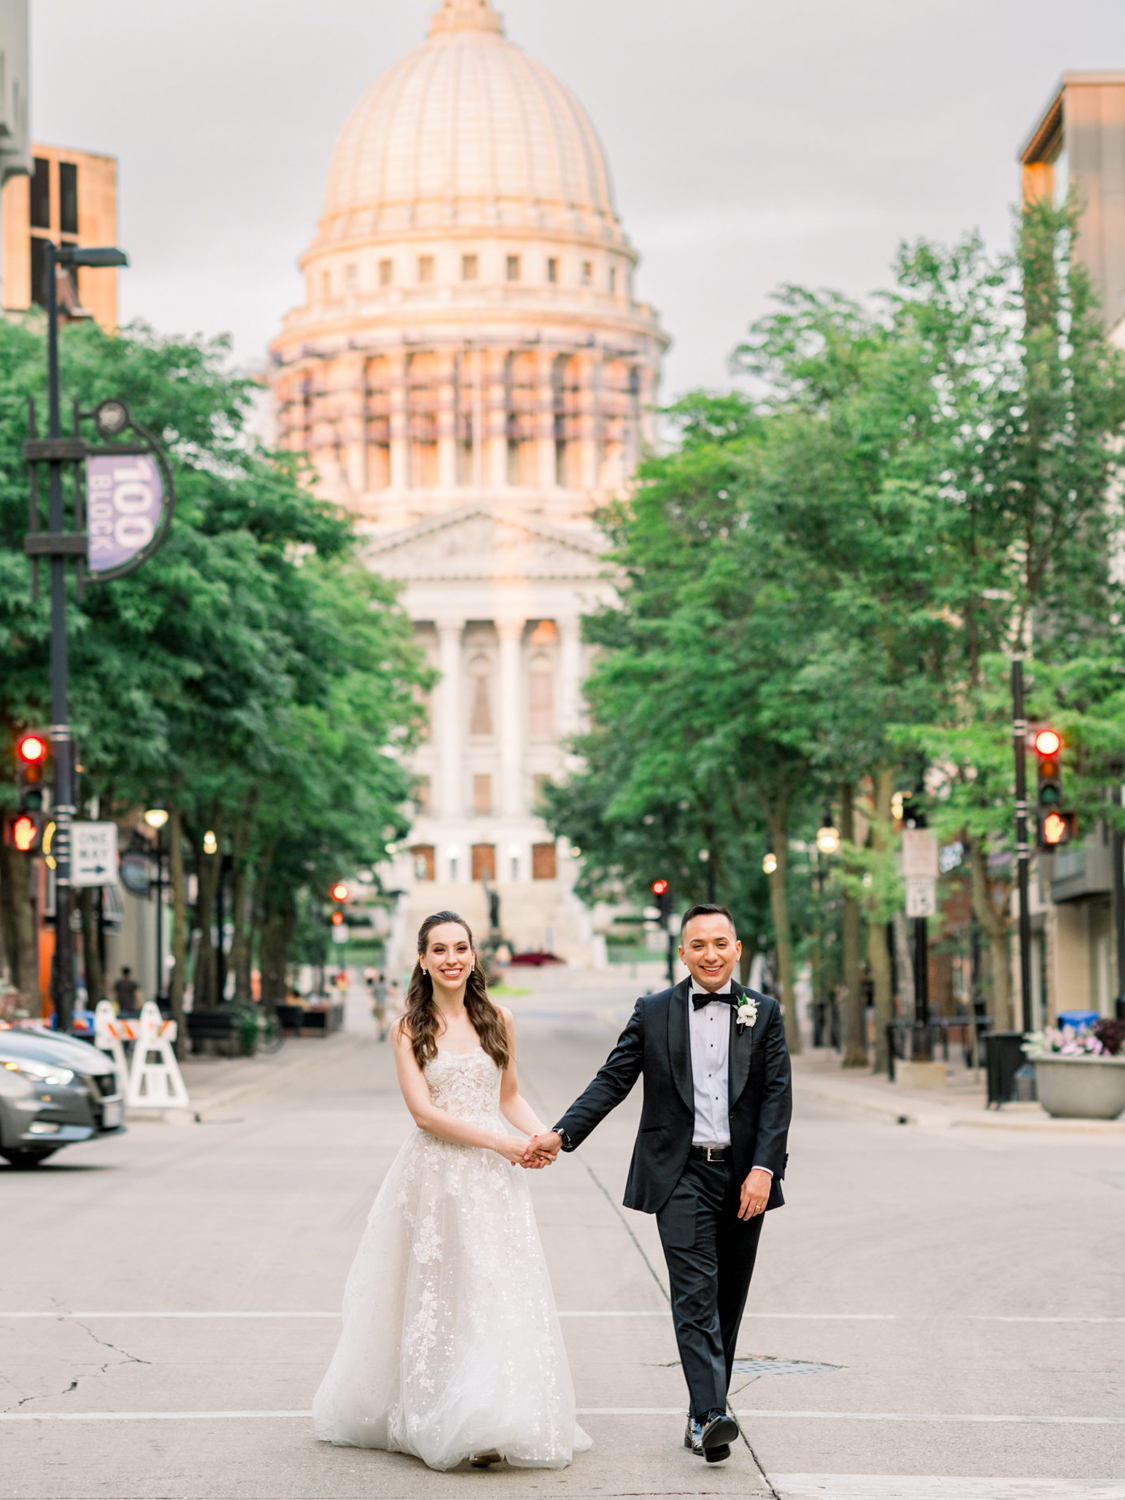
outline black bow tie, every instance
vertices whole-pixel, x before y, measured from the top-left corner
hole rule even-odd
[[[713,1002],[728,1004],[736,1008],[740,999],[732,992],[718,994],[720,993],[702,992],[693,992],[692,997],[693,1008],[697,1010]]]

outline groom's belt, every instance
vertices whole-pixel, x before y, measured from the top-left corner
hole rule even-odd
[[[730,1146],[708,1145],[697,1145],[693,1144],[690,1153],[692,1158],[711,1163],[721,1163],[730,1160],[731,1150]]]

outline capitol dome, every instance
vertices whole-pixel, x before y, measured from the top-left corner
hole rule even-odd
[[[487,0],[446,0],[431,20],[429,38],[378,79],[359,102],[338,139],[328,176],[318,245],[343,239],[445,229],[535,229],[623,245],[605,156],[589,117],[573,95],[542,65],[505,38],[500,18]]]

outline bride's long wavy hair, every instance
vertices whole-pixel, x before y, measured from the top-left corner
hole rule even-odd
[[[436,1056],[439,1018],[433,999],[433,983],[428,972],[423,969],[420,960],[426,953],[432,929],[446,923],[456,923],[464,929],[475,958],[465,992],[465,1006],[483,1049],[495,1062],[501,1071],[506,1070],[510,1057],[507,1034],[503,1019],[490,999],[469,925],[460,915],[450,911],[441,911],[428,916],[419,929],[417,940],[418,961],[414,967],[405,999],[404,1025],[415,1057],[420,1067]]]

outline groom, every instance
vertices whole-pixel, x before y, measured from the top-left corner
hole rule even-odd
[[[722,906],[694,905],[682,918],[679,954],[690,976],[671,988],[639,999],[624,1032],[594,1080],[549,1133],[531,1139],[525,1164],[576,1149],[643,1075],[644,1091],[640,1125],[626,1185],[625,1206],[655,1214],[669,1274],[675,1331],[691,1401],[684,1446],[713,1463],[727,1458],[739,1428],[726,1408],[737,1337],[752,1274],[765,1211],[781,1205],[791,1101],[790,1067],[780,1007],[775,1000],[745,988],[731,979],[742,950],[730,912]]]

